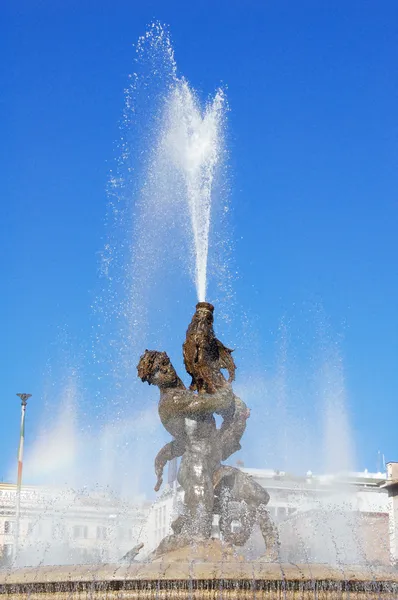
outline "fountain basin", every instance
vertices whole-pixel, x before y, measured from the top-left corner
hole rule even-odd
[[[269,563],[259,561],[247,562],[240,561],[216,562],[207,561],[171,562],[162,560],[151,563],[133,563],[129,565],[111,564],[100,566],[89,565],[69,566],[51,566],[0,571],[0,594],[6,595],[9,600],[27,598],[34,600],[47,600],[47,598],[68,599],[106,598],[166,600],[183,599],[251,599],[262,600],[351,599],[366,598],[370,600],[383,598],[398,599],[398,572],[395,568],[383,567],[346,566],[332,567],[321,564],[297,565],[291,564]]]

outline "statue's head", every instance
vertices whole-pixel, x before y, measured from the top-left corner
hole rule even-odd
[[[194,316],[192,320],[195,321],[208,322],[209,324],[213,324],[214,318],[213,314],[214,312],[214,306],[207,302],[199,302],[196,306],[196,311]]]
[[[159,387],[170,387],[177,386],[179,379],[177,374],[166,352],[153,351],[149,350],[145,350],[145,352],[141,357],[137,366],[138,376],[144,382],[148,382],[148,384],[156,385]]]

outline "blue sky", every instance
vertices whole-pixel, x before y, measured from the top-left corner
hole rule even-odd
[[[226,86],[230,109],[228,129],[236,264],[241,275],[234,284],[242,305],[250,307],[267,364],[272,362],[281,318],[291,324],[292,353],[298,357],[306,336],[313,336],[312,316],[320,305],[338,342],[344,365],[350,419],[357,447],[358,467],[376,470],[378,449],[390,460],[398,460],[396,438],[398,373],[397,164],[398,154],[396,2],[391,1],[303,2],[227,1],[179,2],[25,1],[4,4],[0,26],[2,65],[1,115],[2,227],[3,266],[0,302],[3,323],[0,458],[0,477],[6,476],[17,449],[19,410],[16,392],[32,392],[27,433],[28,449],[39,427],[47,372],[54,367],[65,331],[72,341],[70,353],[78,357],[90,334],[90,311],[98,284],[99,254],[104,244],[107,178],[119,133],[118,124],[123,108],[123,92],[133,68],[134,43],[154,18],[169,24],[179,70],[205,98],[221,83]]]

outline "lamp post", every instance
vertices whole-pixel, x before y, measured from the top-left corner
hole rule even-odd
[[[21,493],[22,479],[23,457],[24,444],[25,422],[25,418],[27,401],[31,396],[31,394],[21,393],[16,394],[21,400],[21,415],[20,436],[18,454],[18,469],[17,478],[16,501],[16,511],[15,532],[14,557],[16,556],[19,542],[20,516],[20,507]]]

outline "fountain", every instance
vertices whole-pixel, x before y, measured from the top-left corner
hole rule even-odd
[[[177,479],[184,491],[184,509],[172,523],[173,534],[163,540],[153,556],[164,555],[185,546],[189,554],[189,549],[193,544],[197,547],[202,543],[208,551],[208,541],[211,537],[214,514],[218,514],[222,539],[232,545],[244,545],[250,537],[254,522],[258,520],[266,545],[268,559],[278,560],[278,536],[265,507],[270,499],[268,493],[255,480],[236,468],[222,465],[221,461],[227,459],[240,448],[240,440],[245,430],[249,412],[246,405],[232,391],[231,382],[234,378],[235,365],[230,352],[215,336],[213,328],[213,306],[205,302],[198,302],[195,314],[189,327],[184,345],[184,361],[192,382],[188,391],[178,376],[166,353],[146,350],[138,365],[138,373],[141,380],[160,387],[159,415],[163,425],[174,438],[160,451],[155,460],[157,478],[156,491],[161,487],[164,463],[178,457],[182,457]],[[224,418],[220,430],[216,427],[214,412]],[[239,530],[232,530],[232,521],[240,521]],[[222,367],[229,371],[228,383],[221,372]],[[231,509],[238,504],[238,511]]]
[[[143,138],[150,148],[146,155],[147,175],[140,191],[142,199],[136,217],[135,244],[123,277],[113,278],[127,286],[129,301],[117,303],[112,293],[112,300],[125,320],[126,328],[119,327],[123,341],[119,362],[130,367],[145,347],[138,348],[151,334],[144,335],[142,327],[151,306],[143,302],[159,270],[163,269],[169,257],[162,247],[169,227],[179,236],[178,269],[190,273],[195,284],[198,301],[183,344],[183,362],[192,382],[186,387],[165,351],[147,350],[140,356],[137,368],[139,380],[160,388],[158,412],[161,423],[172,438],[160,449],[155,458],[155,492],[163,485],[163,471],[168,462],[180,460],[177,477],[185,499],[171,525],[172,533],[165,536],[155,548],[145,555],[145,540],[140,540],[119,561],[108,564],[9,567],[0,571],[0,592],[11,598],[38,597],[160,599],[249,598],[261,599],[398,598],[398,576],[393,567],[368,564],[361,565],[316,563],[307,558],[305,533],[297,526],[295,532],[300,534],[304,558],[290,563],[284,557],[284,539],[268,512],[270,493],[242,469],[224,464],[239,448],[250,413],[249,407],[233,390],[236,366],[231,350],[216,337],[214,329],[215,306],[207,301],[213,194],[223,156],[222,135],[225,106],[224,94],[220,89],[204,109],[186,81],[177,77],[173,53],[168,37],[160,26],[154,25],[141,43],[139,50],[148,42],[155,53],[161,46],[172,67],[166,78],[166,93],[156,110],[162,124],[156,136],[145,134]],[[260,529],[263,548],[259,555],[249,561],[242,550],[255,528]],[[127,168],[127,176],[112,175],[111,189],[126,188],[132,170]],[[331,524],[327,521],[321,535],[330,536],[334,545],[340,543]],[[113,248],[108,244],[104,257],[104,270],[108,269],[113,259]],[[118,221],[126,217],[115,202],[113,208]],[[123,162],[129,154],[124,139],[122,145]],[[186,281],[177,287],[179,294],[188,287]],[[131,98],[128,92],[126,105],[131,108]],[[170,255],[175,260],[174,248],[170,246]],[[149,244],[147,230],[154,236]]]

